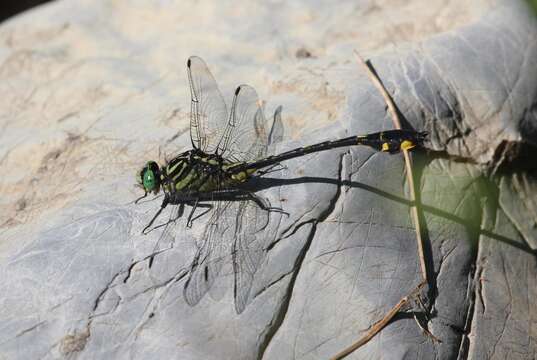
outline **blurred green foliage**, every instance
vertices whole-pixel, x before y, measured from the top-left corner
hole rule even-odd
[[[533,9],[536,14],[537,14],[537,0],[527,0],[530,5]]]

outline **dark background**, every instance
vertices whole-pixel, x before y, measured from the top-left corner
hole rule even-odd
[[[53,0],[1,0],[0,7],[0,22],[16,14],[35,6],[52,1]],[[533,8],[537,11],[537,0],[527,0]]]
[[[50,0],[1,0],[0,5],[0,22],[1,22],[10,17],[18,13],[28,9],[35,6],[52,1]]]

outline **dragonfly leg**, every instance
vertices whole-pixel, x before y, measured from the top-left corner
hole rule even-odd
[[[173,210],[169,220],[165,223],[154,227],[152,230],[156,229],[160,227],[165,226],[164,230],[157,241],[153,249],[153,251],[149,258],[148,267],[151,268],[154,260],[155,255],[156,255],[160,252],[165,250],[158,251],[160,241],[167,236],[169,228],[168,227],[171,223],[175,223],[184,213],[184,203],[180,203],[177,208]],[[173,248],[173,243],[172,245],[168,249]]]
[[[148,234],[151,230],[155,229],[156,227],[148,231],[148,230],[161,213],[166,206],[167,206],[169,201],[167,196],[165,196],[162,203],[160,208],[157,212],[153,217],[147,226],[142,230],[142,234],[144,235]]]
[[[285,170],[289,169],[288,168],[287,166],[281,164],[281,163],[278,163],[271,165],[266,168],[262,170],[258,171],[257,175],[261,176],[274,172]]]
[[[207,204],[199,203],[199,199],[195,199],[197,200],[192,204],[191,203],[192,209],[187,220],[187,225],[186,223],[187,228],[191,228],[192,224],[194,221],[208,213],[213,207],[211,204]],[[201,208],[206,208],[206,210],[199,214],[195,216],[193,216],[195,212],[195,211],[198,207]]]
[[[144,194],[144,195],[138,198],[134,201],[134,204],[137,204],[138,202],[146,197],[147,197],[148,194],[146,190]]]
[[[262,198],[254,193],[248,191],[247,195],[249,199],[253,201],[262,209],[271,212],[279,212],[288,215],[290,215],[281,208],[269,206],[271,205],[270,204],[267,200]]]
[[[149,232],[168,225],[168,224],[173,223],[179,219],[180,218],[181,218],[184,213],[184,204],[182,203],[177,206],[179,206],[179,210],[178,210],[176,215],[172,218],[171,218],[166,222],[155,226],[149,231],[147,233]]]

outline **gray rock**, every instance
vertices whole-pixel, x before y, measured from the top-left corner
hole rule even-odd
[[[281,104],[285,132],[275,131],[273,153],[324,140],[393,128],[383,99],[352,55],[353,48],[367,56],[403,114],[405,125],[431,133],[427,149],[414,155],[430,277],[428,329],[443,342],[437,344],[419,330],[409,308],[349,358],[533,359],[535,350],[533,306],[536,291],[537,177],[534,156],[537,143],[537,23],[522,1],[413,1],[389,5],[349,1],[240,4],[164,2],[133,5],[85,0],[59,1],[31,11],[0,25],[0,161],[3,175],[0,185],[0,272],[4,291],[0,295],[0,358],[327,359],[354,342],[421,281],[414,225],[409,211],[408,190],[402,158],[359,147],[314,154],[285,162],[285,168],[266,175],[258,194],[289,214],[271,213],[260,265],[255,273],[248,305],[240,315],[235,312],[231,258],[216,283],[194,308],[186,304],[182,292],[206,219],[196,220],[190,230],[182,221],[156,245],[161,233],[139,234],[160,205],[160,199],[133,205],[141,190],[134,186],[136,173],[149,158],[163,160],[189,148],[189,99],[185,63],[189,55],[198,54],[207,61],[228,100],[237,84],[249,82],[265,100],[269,115]]]

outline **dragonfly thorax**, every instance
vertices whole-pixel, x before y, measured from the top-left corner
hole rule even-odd
[[[247,180],[250,174],[242,174],[231,171],[235,165],[239,164],[227,160],[216,154],[208,154],[195,149],[180,154],[171,160],[164,166],[160,170],[160,183],[166,192],[172,194],[181,192],[190,193],[205,193],[232,187]]]

